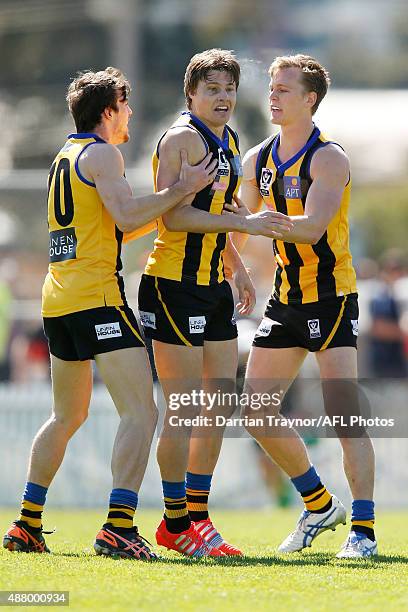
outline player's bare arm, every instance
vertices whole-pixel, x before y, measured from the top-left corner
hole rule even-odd
[[[180,150],[185,149],[192,164],[200,162],[206,154],[206,148],[202,139],[197,133],[188,128],[182,127],[169,131],[160,143],[159,156],[159,164],[157,176],[157,187],[162,189],[173,183],[176,176],[178,176],[180,165]],[[219,216],[191,207],[192,197],[188,197],[171,210],[163,215],[163,221],[168,231],[183,231],[203,233],[230,231],[230,224]]]
[[[256,302],[256,296],[255,289],[247,270],[239,254],[231,240],[231,236],[228,236],[226,247],[223,254],[224,267],[224,271],[230,272],[226,276],[232,277],[238,292],[239,300],[237,306],[238,312],[242,315],[249,315],[255,306]]]
[[[243,180],[239,191],[240,197],[234,196],[234,204],[224,204],[224,214],[228,213],[231,215],[245,218],[250,225],[249,229],[245,230],[246,234],[257,235],[263,235],[271,238],[280,239],[285,239],[292,228],[292,223],[289,217],[281,213],[269,210],[260,210],[262,206],[262,200],[256,184],[255,173],[255,165],[258,152],[261,145],[252,149],[245,155],[243,163]],[[243,230],[234,231],[233,238],[233,242],[238,251],[241,252],[247,240],[247,236],[238,234]],[[270,231],[269,232],[259,231],[253,231],[251,224],[257,227],[259,223],[267,225]]]
[[[294,225],[292,230],[284,241],[292,243],[316,244],[324,234],[330,222],[339,210],[344,189],[349,179],[350,174],[349,161],[344,151],[334,144],[330,144],[315,153],[312,160],[310,171],[311,177],[313,181],[306,198],[304,215],[290,217]]]
[[[172,185],[155,194],[136,198],[132,196],[132,191],[129,184],[124,176],[124,161],[121,153],[114,145],[106,144],[99,144],[88,148],[80,162],[80,169],[84,176],[95,183],[98,192],[104,204],[121,230],[125,232],[130,232],[145,225],[165,212],[189,194],[193,194],[205,187],[215,176],[215,163],[211,161],[210,155],[205,156],[201,163],[193,167],[188,164],[186,151],[180,150],[180,171]]]
[[[266,211],[253,215],[241,207],[239,214],[227,215],[218,215],[199,210],[191,206],[192,197],[184,200],[177,206],[163,216],[163,220],[167,229],[171,231],[183,231],[200,233],[231,232],[229,231],[243,232],[255,235],[263,235],[274,238],[282,238],[284,231],[289,231],[291,224],[289,218],[279,214]],[[160,146],[159,155],[160,160],[158,169],[157,184],[159,189],[163,189],[171,183],[177,175],[179,163],[179,153],[183,148],[188,152],[188,156],[191,163],[200,162],[206,152],[204,144],[200,136],[187,128],[181,128],[177,130],[172,130],[163,140]]]
[[[240,200],[248,210],[248,214],[256,213],[260,211],[262,207],[262,199],[256,183],[256,161],[262,142],[255,147],[251,148],[245,155],[243,159],[243,179],[241,183],[238,195]],[[248,239],[248,234],[234,232],[231,237],[234,245],[238,252],[242,252]],[[226,210],[237,212],[231,205],[225,205]],[[239,206],[239,202],[235,202]]]

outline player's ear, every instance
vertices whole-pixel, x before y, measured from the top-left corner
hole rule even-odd
[[[306,93],[306,101],[308,106],[312,109],[314,106],[317,100],[317,93],[313,91]]]
[[[110,107],[106,107],[102,113],[105,119],[111,119],[113,114],[113,109]]]

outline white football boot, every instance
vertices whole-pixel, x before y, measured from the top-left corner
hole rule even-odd
[[[351,531],[347,539],[336,557],[340,559],[349,558],[367,558],[375,556],[378,554],[377,543],[367,538],[365,534]]]
[[[311,512],[305,509],[302,513],[299,519],[295,529],[279,546],[278,551],[282,553],[290,553],[299,551],[306,547],[310,547],[314,539],[323,532],[329,529],[333,531],[339,523],[346,524],[346,509],[336,496],[332,495],[332,504],[329,510],[323,513],[319,513]]]

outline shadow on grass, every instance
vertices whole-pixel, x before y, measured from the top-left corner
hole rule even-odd
[[[161,557],[152,564],[159,563],[167,565],[181,565],[194,567],[198,563],[207,566],[224,566],[228,567],[273,566],[291,567],[302,566],[315,566],[334,565],[338,567],[342,565],[346,568],[356,568],[367,569],[367,567],[375,569],[384,569],[384,566],[395,564],[408,564],[408,556],[398,555],[379,555],[374,558],[355,560],[357,559],[336,559],[334,555],[330,553],[308,553],[304,555],[296,552],[294,556],[286,557],[278,555],[264,556],[253,556],[193,559],[185,557],[176,558]],[[55,553],[52,555],[58,557],[79,558],[97,558],[91,553]],[[111,562],[121,561],[121,558],[103,557]],[[132,559],[125,559],[125,561],[132,561]]]

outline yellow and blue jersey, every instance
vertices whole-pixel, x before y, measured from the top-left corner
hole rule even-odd
[[[274,282],[273,297],[285,304],[298,304],[314,302],[322,299],[346,295],[356,292],[356,278],[349,246],[349,236],[348,213],[351,185],[351,178],[344,188],[340,207],[321,238],[315,245],[290,243],[274,239],[273,246],[277,266]],[[303,215],[308,191],[311,185],[310,166],[314,153],[331,142],[322,135],[316,126],[308,141],[301,150],[285,163],[281,163],[277,152],[280,140],[280,134],[268,138],[260,149],[256,164],[256,180],[261,195],[267,207],[282,213],[293,216]]]
[[[172,232],[166,229],[163,221],[160,217],[157,222],[158,235],[154,244],[154,249],[149,257],[145,271],[148,275],[179,281],[191,281],[198,285],[207,285],[223,282],[224,276],[222,255],[226,245],[226,233],[206,233]],[[196,194],[191,206],[220,216],[225,202],[231,203],[234,195],[238,190],[242,177],[242,170],[240,157],[238,136],[229,126],[225,127],[223,139],[219,138],[199,119],[189,112],[184,112],[171,128],[185,126],[197,132],[203,140],[207,153],[211,151],[218,162],[218,170],[215,182]],[[153,168],[155,187],[160,153],[160,139],[153,156]]]
[[[120,255],[121,251],[122,233],[117,227],[114,220],[104,205],[97,191],[94,183],[86,179],[81,173],[79,167],[79,158],[90,145],[97,145],[106,142],[94,134],[81,133],[68,136],[67,142],[57,155],[51,167],[48,180],[49,270],[44,282],[42,294],[42,316],[47,317],[61,316],[75,312],[105,306],[120,306],[126,303],[123,286],[123,281],[119,273],[122,267]]]

